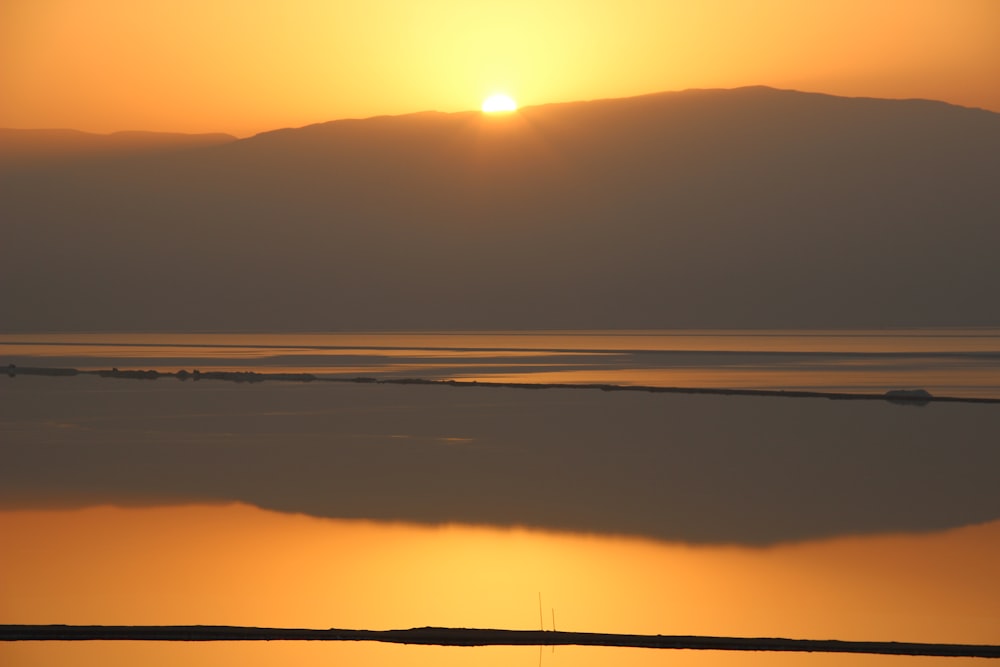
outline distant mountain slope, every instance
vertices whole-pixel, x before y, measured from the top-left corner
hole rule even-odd
[[[41,130],[0,128],[0,168],[23,166],[30,164],[47,164],[73,159],[155,153],[201,147],[236,141],[236,137],[222,133],[208,134],[188,134],[132,131],[107,134],[96,134],[64,129]]]
[[[4,329],[198,329],[812,327],[1000,324],[994,297],[1000,287],[1000,193],[1000,114],[928,101],[843,98],[756,87],[684,92],[526,108],[508,116],[428,113],[325,123],[177,153],[9,171],[0,180],[5,248],[0,277]]]

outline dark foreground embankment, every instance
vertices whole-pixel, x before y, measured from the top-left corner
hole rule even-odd
[[[97,640],[162,641],[375,641],[391,643],[451,646],[526,645],[566,645],[676,649],[847,653],[924,656],[1000,658],[1000,646],[895,642],[864,642],[770,638],[745,638],[694,636],[608,634],[598,633],[424,627],[404,630],[375,631],[371,630],[265,628],[230,626],[80,626],[58,625],[0,625],[0,641],[74,641]]]

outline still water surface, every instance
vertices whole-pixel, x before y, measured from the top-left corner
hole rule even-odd
[[[268,512],[243,505],[17,511],[0,512],[3,534],[34,538],[7,545],[0,559],[5,574],[3,621],[46,623],[170,624],[215,623],[302,627],[417,627],[428,624],[468,627],[539,628],[623,632],[975,642],[996,642],[1000,609],[996,567],[1000,554],[1000,521],[936,534],[844,538],[763,548],[696,546],[620,537],[453,525],[436,526],[322,519]],[[289,642],[184,646],[148,644],[25,644],[0,647],[6,665],[60,663],[89,664],[174,664],[179,658],[193,664],[324,664],[344,658],[363,665],[392,664],[538,664],[537,648],[484,649],[389,647],[372,644],[305,646]],[[542,664],[588,664],[660,665],[871,664],[944,664],[944,660],[715,653],[559,647],[542,651]]]
[[[993,405],[932,404],[924,407],[829,400],[373,385],[191,382],[0,376],[0,623],[141,624],[238,624],[287,627],[393,628],[439,626],[999,644],[1000,640],[1000,450],[1000,411]],[[590,382],[611,372],[623,382],[679,385],[726,380],[720,386],[894,389],[889,377],[948,394],[996,395],[997,332],[752,333],[307,334],[291,336],[199,334],[58,334],[0,337],[0,362],[101,368],[304,369],[330,374],[497,378],[555,377]],[[124,642],[30,643],[0,645],[0,665],[330,665],[664,665],[956,665],[964,660],[562,647],[439,648],[371,644],[250,643],[184,644]]]
[[[0,334],[0,362],[86,368],[154,368],[162,370],[252,370],[313,373],[325,377],[412,377],[534,383],[594,383],[686,387],[721,387],[882,393],[895,388],[923,388],[940,395],[1000,397],[1000,329],[979,329],[812,331],[595,331],[240,334],[210,333],[127,333]]]

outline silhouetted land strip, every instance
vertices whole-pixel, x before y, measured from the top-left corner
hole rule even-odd
[[[427,385],[461,387],[483,387],[529,389],[583,389],[611,391],[749,396],[763,396],[793,398],[824,398],[834,400],[877,400],[914,405],[924,405],[930,402],[952,402],[1000,404],[1000,398],[976,397],[936,396],[922,390],[891,390],[881,394],[787,390],[687,387],[670,387],[639,385],[622,385],[598,383],[531,383],[415,378],[385,378],[369,377],[337,378],[321,377],[308,373],[265,373],[250,371],[192,371],[182,370],[174,372],[151,370],[83,370],[72,368],[22,367],[11,364],[5,370],[10,377],[21,375],[54,376],[97,375],[101,377],[123,379],[154,380],[164,377],[171,377],[184,381],[217,380],[241,383],[254,383],[267,381],[361,383],[366,384]]]
[[[182,641],[262,641],[285,640],[336,641],[375,641],[391,643],[455,646],[520,645],[566,645],[679,649],[845,653],[924,656],[1000,658],[1000,646],[955,644],[786,639],[778,638],[740,638],[728,637],[618,634],[528,630],[506,630],[426,627],[401,630],[375,631],[371,630],[266,628],[230,626],[115,626],[24,625],[0,625],[0,641],[75,641],[98,640]]]

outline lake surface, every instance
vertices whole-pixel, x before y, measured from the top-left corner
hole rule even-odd
[[[7,536],[33,537],[4,548],[4,621],[125,624],[214,623],[302,627],[418,627],[429,624],[469,627],[538,628],[623,632],[983,642],[997,641],[996,563],[1000,553],[1000,522],[933,534],[842,538],[758,549],[735,546],[699,546],[622,537],[455,525],[427,526],[397,523],[321,519],[270,512],[236,504],[2,512],[0,525]],[[538,648],[477,648],[390,647],[372,644],[301,645],[289,642],[183,646],[130,643],[27,644],[0,646],[6,664],[170,664],[182,659],[194,664],[319,665],[342,659],[357,664],[538,664]],[[542,651],[542,664],[605,664],[608,659],[624,665],[944,664],[946,660],[558,647]]]
[[[286,627],[395,628],[437,626],[1000,644],[1000,446],[1000,405],[934,403],[920,407],[868,401],[408,385],[192,382],[0,375],[0,623],[139,624],[237,624]],[[933,332],[707,332],[254,335],[194,334],[61,334],[0,336],[0,363],[21,365],[218,370],[304,370],[335,376],[564,379],[687,386],[720,378],[762,388],[871,389],[923,387],[940,394],[997,395],[995,330]],[[28,642],[0,645],[2,665],[78,664],[417,665],[819,665],[955,665],[958,659],[549,647],[439,648],[353,643],[252,643]]]
[[[533,383],[592,383],[684,387],[713,387],[882,393],[897,388],[922,388],[939,395],[1000,398],[1000,328],[967,329],[860,331],[673,331],[309,333],[298,334],[146,333],[0,334],[0,363],[6,364],[68,366],[79,368],[155,368],[161,370],[251,370],[312,373],[324,377],[411,377]]]

